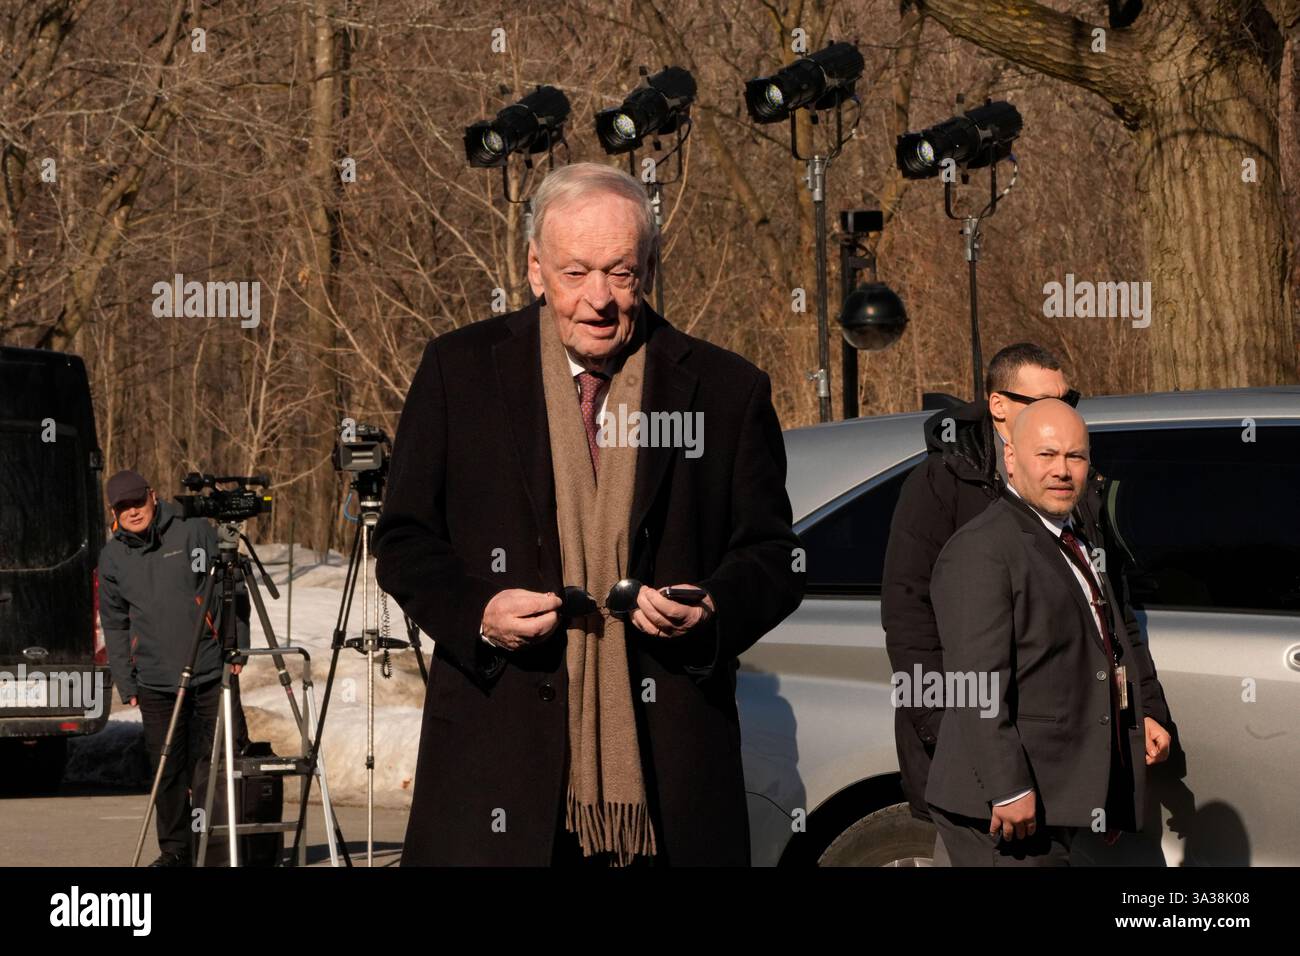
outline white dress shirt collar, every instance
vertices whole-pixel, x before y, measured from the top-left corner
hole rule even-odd
[[[1070,518],[1066,517],[1059,518],[1045,514],[1026,501],[1025,502],[1049,530],[1059,538],[1065,528],[1070,527]],[[1007,489],[1023,501],[1023,497],[1014,486],[1008,482]]]

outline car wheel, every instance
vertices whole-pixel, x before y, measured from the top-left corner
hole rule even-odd
[[[912,817],[908,803],[899,803],[874,812],[858,820],[838,836],[821,855],[818,861],[819,866],[896,867],[932,867],[936,834],[933,824]]]

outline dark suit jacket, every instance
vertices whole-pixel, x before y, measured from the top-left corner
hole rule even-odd
[[[1006,490],[995,461],[997,446],[987,403],[971,404],[937,412],[924,425],[928,457],[906,477],[893,515],[882,584],[881,611],[888,653],[894,673],[912,674],[917,664],[926,672],[943,672],[944,662],[930,594],[932,574],[939,553],[955,531],[983,511]],[[896,709],[895,736],[903,788],[915,817],[930,819],[924,795],[944,708],[906,706]],[[1142,684],[1145,712],[1177,737],[1148,645],[1128,600],[1122,600],[1125,629],[1136,651],[1137,663],[1130,667]],[[1091,471],[1087,490],[1073,515],[1092,545],[1107,550],[1112,585],[1124,586],[1119,571],[1121,548],[1116,546],[1103,507],[1103,477]],[[955,427],[950,441],[943,441],[950,420]]]
[[[513,653],[496,650],[479,639],[481,617],[490,597],[507,587],[559,592],[563,584],[539,346],[539,305],[458,329],[428,343],[402,413],[376,545],[378,582],[435,641],[404,864],[548,864],[566,787],[567,689],[563,630],[533,648]],[[794,537],[786,488],[784,446],[766,375],[740,357],[677,331],[648,309],[643,411],[703,412],[704,454],[688,459],[681,448],[640,448],[631,519],[630,574],[653,587],[693,581],[712,593],[718,614],[683,639],[668,641],[629,629],[629,663],[648,791],[662,858],[672,864],[748,864],[748,832],[734,691],[737,656],[799,605],[804,575],[792,572]],[[504,571],[492,567],[499,554],[505,557]]]
[[[926,792],[929,803],[951,812],[986,819],[991,803],[1034,787],[1043,825],[1090,826],[1096,809],[1106,807],[1113,734],[1107,660],[1090,606],[1053,534],[1024,502],[1008,493],[954,534],[937,560],[931,590],[946,671],[998,674],[997,715],[985,719],[977,707],[956,707],[946,710]],[[1145,775],[1144,700],[1137,658],[1110,582],[1103,579],[1120,661],[1128,666],[1131,707],[1121,717],[1120,733],[1134,771],[1134,814],[1141,821]]]

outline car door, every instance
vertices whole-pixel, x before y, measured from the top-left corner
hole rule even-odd
[[[1098,862],[1166,862],[1172,865],[1300,865],[1300,828],[1297,824],[1296,794],[1300,792],[1300,516],[1295,497],[1300,484],[1300,426],[1296,422],[1236,421],[1097,428],[1092,431],[1092,462],[1107,480],[1106,499],[1122,554],[1105,557],[1121,565],[1150,648],[1185,756],[1149,771],[1148,833],[1121,840],[1110,857],[1092,840],[1080,848],[1085,858],[1095,854]]]
[[[811,513],[795,524],[807,561],[806,591],[801,606],[774,631],[742,655],[737,694],[742,730],[742,749],[755,865],[773,865],[780,859],[792,835],[792,817],[813,812],[829,798],[864,779],[898,772],[893,730],[891,672],[880,621],[880,585],[890,524],[904,479],[921,458],[915,457],[875,475]]]

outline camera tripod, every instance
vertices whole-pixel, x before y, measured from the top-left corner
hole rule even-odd
[[[409,648],[415,651],[421,678],[427,687],[428,674],[419,639],[419,629],[407,615],[403,615],[408,637],[404,640],[389,637],[387,599],[378,589],[371,560],[373,535],[380,516],[383,481],[382,468],[358,472],[351,486],[359,496],[359,514],[332,643],[331,660],[313,745],[307,759],[308,770],[312,769],[318,759],[341,650],[346,646],[362,653],[367,657],[367,747],[365,763],[367,774],[367,866],[373,866],[374,828],[374,718],[376,653],[380,654],[385,677],[390,676],[388,654],[389,650]],[[361,583],[361,638],[345,639],[349,617],[359,579]],[[297,854],[303,832],[303,821],[300,817],[291,857]],[[311,786],[308,774],[305,786]]]
[[[203,866],[211,832],[224,829],[228,837],[230,866],[239,866],[238,832],[270,832],[294,827],[300,834],[306,815],[310,776],[320,775],[326,831],[332,861],[338,866],[338,847],[342,842],[329,797],[324,764],[313,759],[309,769],[305,758],[247,758],[260,772],[303,776],[302,795],[297,824],[238,825],[235,789],[236,774],[255,768],[240,766],[234,754],[234,730],[232,666],[246,655],[269,655],[273,659],[306,751],[309,746],[309,731],[315,712],[309,658],[304,650],[296,647],[279,648],[251,566],[255,562],[273,599],[279,594],[247,537],[239,529],[239,521],[228,520],[217,523],[218,555],[209,562],[186,667],[182,671],[178,690],[132,862],[138,865],[184,704],[188,696],[206,625],[210,621],[221,642],[223,660],[221,705],[214,732],[201,824],[202,832],[196,865]],[[244,583],[269,645],[266,649],[238,649],[235,598],[238,583]],[[223,742],[227,826],[212,826],[211,819],[219,756],[223,755]],[[298,653],[304,657],[303,682],[305,713],[300,710],[284,660],[285,653]],[[242,539],[250,554],[239,554],[238,546]]]

